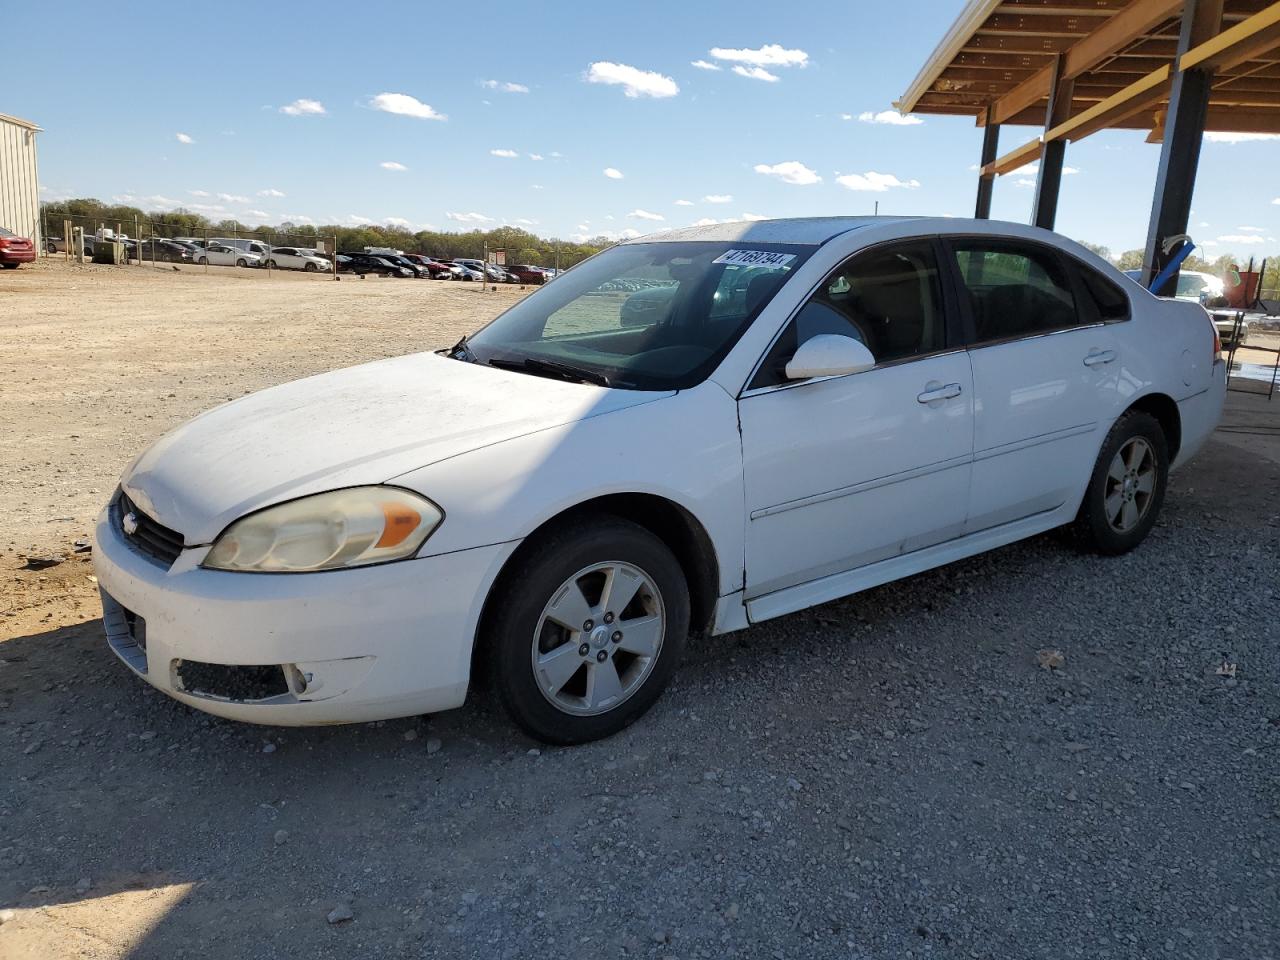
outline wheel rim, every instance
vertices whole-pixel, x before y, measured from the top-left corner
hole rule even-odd
[[[1112,459],[1107,472],[1104,499],[1104,509],[1110,526],[1117,532],[1126,533],[1135,528],[1148,513],[1156,489],[1157,463],[1153,447],[1142,437],[1133,437],[1124,443]]]
[[[649,677],[660,656],[665,634],[665,609],[654,579],[634,564],[608,560],[584,568],[562,582],[542,611],[532,638],[532,665],[536,684],[546,700],[562,712],[578,716],[596,716],[614,709],[635,694]]]

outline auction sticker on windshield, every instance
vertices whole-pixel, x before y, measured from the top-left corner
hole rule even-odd
[[[794,254],[790,254],[756,250],[729,250],[713,261],[714,264],[727,264],[760,266],[783,267],[796,258]]]

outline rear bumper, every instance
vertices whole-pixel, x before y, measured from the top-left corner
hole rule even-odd
[[[34,249],[24,250],[17,250],[6,248],[0,250],[0,263],[28,263],[33,262],[36,258],[36,252]]]
[[[94,561],[102,595],[107,639],[112,649],[140,678],[170,696],[193,707],[225,718],[265,724],[304,725],[356,722],[435,712],[461,706],[466,695],[474,636],[485,597],[514,544],[491,545],[440,556],[343,571],[286,575],[230,573],[199,568],[205,548],[187,548],[169,570],[131,546],[104,510],[96,526]],[[264,674],[274,679],[275,689],[243,692],[249,680]],[[194,675],[228,678],[225,683],[192,682]]]
[[[1175,470],[1197,454],[1217,426],[1221,418],[1226,392],[1226,362],[1218,359],[1213,366],[1210,385],[1207,390],[1178,402],[1181,425],[1181,441],[1179,452],[1172,465]]]

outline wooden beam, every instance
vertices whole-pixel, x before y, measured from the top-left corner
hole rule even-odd
[[[961,48],[961,52],[1002,52],[1051,54],[1064,51],[1074,43],[1074,38],[1030,37],[974,34]]]
[[[1179,60],[1179,69],[1183,71],[1194,68],[1215,70],[1233,67],[1252,59],[1280,45],[1280,2],[1275,2],[1260,12],[1216,35],[1187,51]]]
[[[1041,139],[1037,138],[1005,154],[991,163],[984,165],[980,172],[982,176],[1003,175],[1018,169],[1040,157],[1043,145]]]
[[[1081,75],[1170,18],[1182,6],[1183,0],[1136,0],[1064,52],[1063,77],[1070,80]],[[1001,123],[1048,95],[1053,76],[1052,67],[1047,65],[992,104],[992,122]]]

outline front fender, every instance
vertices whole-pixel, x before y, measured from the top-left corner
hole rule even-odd
[[[741,449],[735,401],[717,385],[710,382],[650,403],[619,410],[494,444],[394,477],[388,482],[418,491],[442,507],[446,518],[420,551],[422,557],[523,539],[548,520],[586,501],[611,494],[638,493],[663,497],[686,509],[704,526],[719,560],[722,595],[741,588],[744,551],[744,499]]]

